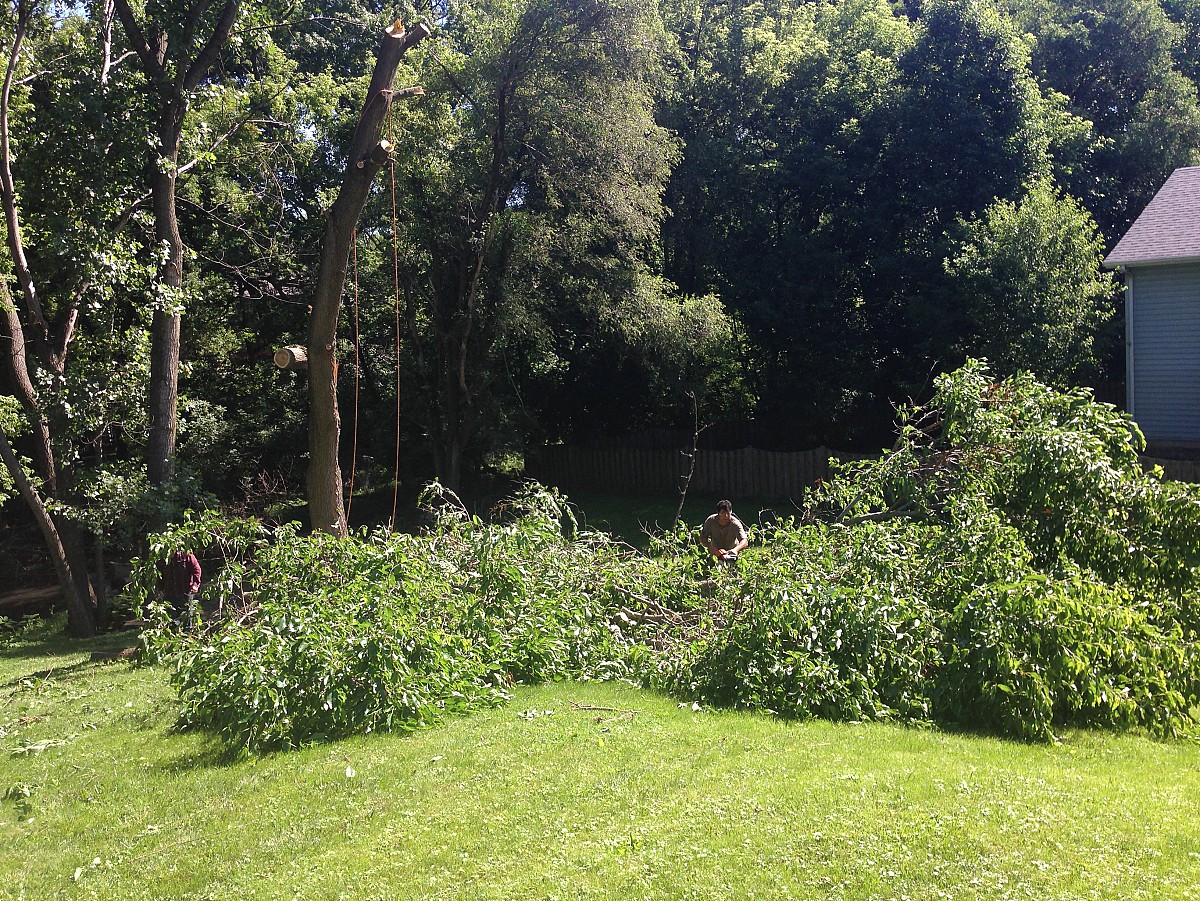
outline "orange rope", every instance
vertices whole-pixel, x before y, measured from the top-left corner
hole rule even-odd
[[[394,529],[398,500],[401,429],[401,347],[400,284],[399,277],[395,174],[394,159],[390,159],[391,205],[391,221],[393,237],[393,268],[395,295],[394,310],[395,332],[396,388],[395,457],[393,488],[393,503],[390,529]]]
[[[357,266],[357,235],[355,227],[352,232],[352,254],[354,333],[354,423],[352,435],[352,457],[348,496],[346,500],[346,524],[348,529],[355,484],[356,470],[359,415],[360,341],[358,267]]]

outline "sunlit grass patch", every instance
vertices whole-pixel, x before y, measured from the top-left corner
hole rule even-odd
[[[785,723],[759,715],[703,710],[620,684],[561,683],[517,690],[511,703],[406,736],[370,735],[276,755],[229,758],[205,737],[173,732],[174,704],[163,670],[90,661],[93,645],[22,645],[0,653],[1,740],[0,787],[28,786],[27,806],[12,797],[0,805],[0,897],[167,898],[515,898],[936,898],[1185,898],[1200,882],[1200,832],[1193,813],[1200,798],[1200,750],[1194,745],[1072,731],[1057,745],[1035,745],[880,724]]]

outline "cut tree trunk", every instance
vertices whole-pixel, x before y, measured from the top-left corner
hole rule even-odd
[[[382,127],[395,95],[391,85],[403,54],[431,33],[423,23],[408,33],[398,21],[384,31],[366,100],[347,155],[348,165],[338,197],[327,214],[307,338],[310,394],[308,495],[311,527],[344,537],[347,533],[339,458],[340,420],[337,398],[336,371],[336,342],[338,321],[354,232],[375,176],[390,157],[391,144],[381,140]]]

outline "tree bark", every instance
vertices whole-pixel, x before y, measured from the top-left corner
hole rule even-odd
[[[33,330],[34,343],[48,372],[62,374],[78,315],[77,307],[69,307],[56,348],[51,340],[51,330],[42,309],[32,271],[26,258],[11,162],[10,127],[11,92],[26,30],[34,10],[32,3],[20,2],[0,95],[0,196],[6,227],[6,240],[23,303]],[[0,454],[44,536],[69,613],[69,630],[76,635],[95,634],[94,602],[81,531],[62,514],[50,515],[38,490],[30,482],[4,435]],[[16,395],[33,430],[32,450],[34,466],[49,497],[60,499],[68,479],[62,478],[53,450],[51,429],[31,376],[26,351],[27,334],[6,284],[0,282],[0,341],[5,345],[1,357]]]
[[[176,177],[186,99],[177,97],[161,111],[158,158],[153,166],[151,190],[157,245],[166,249],[166,258],[158,278],[163,296],[160,300],[170,306],[155,309],[151,327],[151,361],[148,400],[149,431],[146,453],[149,480],[152,485],[164,485],[173,478],[177,425],[178,371],[180,356],[181,315],[178,305],[182,300],[183,274],[183,244],[176,213]]]
[[[95,634],[96,627],[90,606],[83,601],[76,589],[66,551],[54,523],[38,493],[29,480],[4,432],[0,428],[0,460],[9,471],[19,491],[32,513],[42,533],[51,556],[60,588],[68,608],[68,628],[71,634],[77,637],[89,637]]]
[[[33,455],[35,469],[50,496],[57,496],[57,470],[52,447],[50,427],[39,402],[36,390],[30,377],[25,350],[25,333],[7,285],[0,283],[0,340],[6,344],[3,356],[11,383],[18,399],[34,432]]]
[[[112,54],[112,28],[115,16],[115,7],[114,0],[102,0],[98,25],[100,63],[99,70],[99,81],[102,86],[108,84],[113,63]]]
[[[336,387],[336,334],[353,235],[374,178],[390,155],[391,145],[380,140],[386,114],[393,100],[392,82],[403,54],[430,34],[424,23],[407,33],[398,21],[384,32],[367,96],[347,157],[347,170],[337,198],[327,214],[308,330],[309,382],[309,442],[308,497],[311,527],[344,537],[347,533],[339,458],[340,421]]]
[[[6,229],[6,241],[23,302],[33,329],[37,346],[42,351],[43,361],[52,371],[61,372],[50,351],[49,328],[42,310],[35,283],[26,258],[16,194],[16,187],[11,167],[10,126],[11,91],[30,14],[27,4],[19,3],[16,27],[0,94],[0,201],[3,205]],[[36,390],[30,377],[25,351],[26,335],[6,285],[0,288],[0,316],[4,319],[11,346],[6,357],[17,396],[35,432],[34,461],[36,469],[51,497],[57,492],[57,474],[49,426],[38,399]]]
[[[177,427],[178,375],[183,294],[183,244],[176,215],[176,185],[180,143],[190,96],[218,59],[240,12],[241,0],[226,0],[217,16],[211,34],[198,49],[194,44],[196,24],[212,3],[208,0],[200,0],[183,11],[184,35],[183,47],[170,48],[165,26],[139,23],[129,0],[114,0],[114,6],[131,46],[157,96],[158,124],[158,146],[150,162],[152,202],[158,246],[166,248],[166,258],[156,281],[161,293],[151,324],[151,370],[148,397],[149,436],[146,454],[148,477],[153,485],[167,484],[174,476]]]

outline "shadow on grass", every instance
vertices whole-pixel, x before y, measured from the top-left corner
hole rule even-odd
[[[81,653],[115,653],[138,645],[138,633],[127,630],[106,632],[87,639],[78,639],[65,634],[65,613],[48,619],[38,620],[28,625],[18,626],[16,634],[0,639],[0,661],[10,661],[71,655]],[[54,667],[54,672],[63,672],[67,667]],[[89,661],[84,662],[102,664],[109,661]],[[80,664],[73,664],[68,668],[76,669]]]
[[[328,747],[345,741],[368,736],[366,732],[353,732],[348,734],[312,739],[297,747],[256,751],[224,744],[215,732],[199,726],[182,726],[177,723],[166,732],[170,737],[197,736],[203,743],[200,748],[193,749],[162,765],[161,770],[172,775],[180,775],[207,769],[224,769],[246,761],[268,761],[307,749]],[[371,732],[370,736],[385,736],[392,739],[408,738],[446,724],[452,717],[448,717],[444,720],[414,729],[379,730]],[[460,718],[469,717],[478,710],[455,715]]]
[[[46,680],[61,681],[70,681],[102,665],[109,661],[93,661],[89,659],[61,667],[52,667],[17,676],[5,683],[0,684],[0,689],[11,688],[18,688],[26,683]]]
[[[238,763],[248,760],[256,760],[268,758],[270,754],[252,754],[242,748],[233,748],[222,743],[217,736],[194,728],[182,728],[177,725],[170,728],[167,733],[170,737],[178,737],[188,735],[200,735],[204,743],[200,748],[191,749],[162,765],[161,770],[172,775],[182,775],[201,770],[215,770],[226,769]]]

